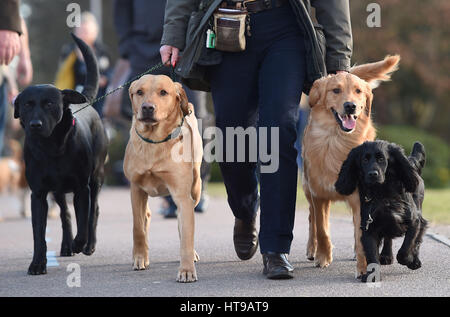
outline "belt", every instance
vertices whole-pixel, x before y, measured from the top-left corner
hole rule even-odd
[[[250,13],[256,13],[267,10],[281,7],[289,1],[287,0],[255,0],[251,1],[246,0],[248,1],[243,1],[243,5],[247,10]]]

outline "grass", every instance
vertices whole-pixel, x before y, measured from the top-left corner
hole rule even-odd
[[[450,188],[444,189],[427,189],[425,195],[425,199],[423,207],[423,214],[425,219],[434,224],[450,225]],[[210,183],[208,186],[208,194],[213,197],[226,197],[226,191],[224,185],[221,183]],[[302,188],[299,186],[297,193],[297,209],[308,210],[308,203],[304,195]],[[344,215],[350,215],[349,209],[345,203],[340,202],[332,205],[332,213]]]

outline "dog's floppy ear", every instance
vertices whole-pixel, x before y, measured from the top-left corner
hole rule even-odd
[[[137,81],[135,81],[131,83],[128,90],[130,101],[133,102],[133,98],[135,87]]]
[[[14,118],[16,119],[20,118],[20,103],[19,98],[20,100],[20,94],[15,98],[14,103]]]
[[[360,157],[362,149],[362,145],[361,145],[351,150],[347,158],[344,162],[342,166],[339,174],[338,179],[335,184],[336,191],[342,195],[351,195],[356,189],[358,184],[359,172],[359,167]]]
[[[80,104],[87,103],[88,101],[86,97],[82,94],[74,90],[68,89],[60,91],[62,92],[64,106],[67,106],[71,104]]]
[[[326,82],[325,77],[319,79],[315,81],[310,91],[309,98],[309,104],[311,108],[318,104],[322,104],[326,95]]]
[[[371,113],[371,108],[373,100],[373,94],[370,88],[368,87],[367,86],[366,93],[366,104],[365,111],[367,116],[370,117]],[[368,86],[370,85],[368,84],[367,84]]]
[[[175,85],[177,93],[177,97],[179,100],[182,111],[185,116],[189,115],[189,104],[188,99],[186,93],[181,84],[176,82]]]
[[[389,158],[390,156],[389,164],[388,168],[392,168],[396,176],[401,180],[404,185],[407,192],[415,192],[419,182],[418,175],[413,166],[404,153],[401,147],[395,144],[390,144],[388,148]]]
[[[362,79],[371,84],[372,89],[377,87],[381,81],[386,81],[390,80],[391,74],[397,70],[400,59],[399,55],[390,56],[388,55],[383,60],[378,62],[365,64],[353,67],[350,71],[350,73],[355,75]]]

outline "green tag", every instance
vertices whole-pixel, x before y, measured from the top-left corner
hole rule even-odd
[[[210,49],[214,49],[216,46],[216,36],[213,30],[209,29],[207,31],[206,48]]]

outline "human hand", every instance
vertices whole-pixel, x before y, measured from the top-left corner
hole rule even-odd
[[[180,51],[178,48],[168,45],[162,45],[160,49],[160,53],[162,61],[164,65],[168,66],[172,65],[172,67],[175,67],[181,57],[179,55]]]
[[[0,65],[8,65],[12,61],[15,56],[19,54],[21,48],[21,44],[19,34],[14,31],[4,30],[0,30]]]

